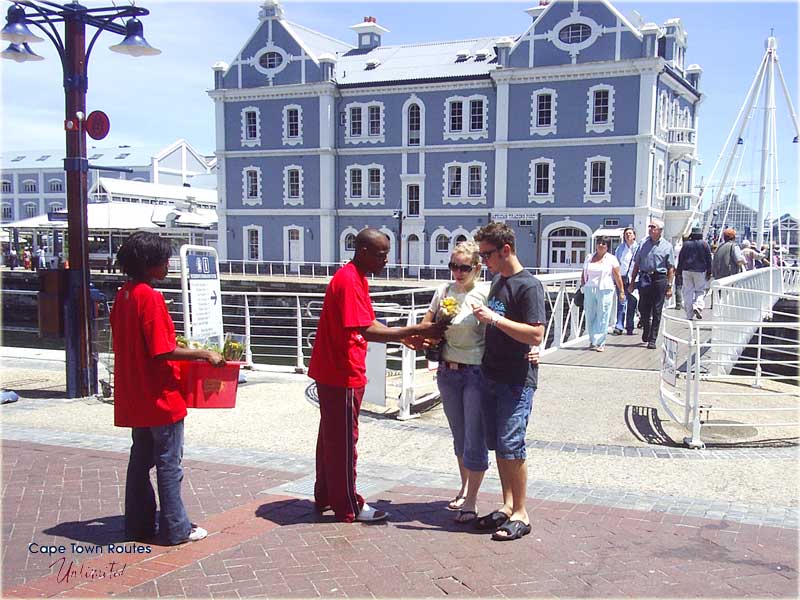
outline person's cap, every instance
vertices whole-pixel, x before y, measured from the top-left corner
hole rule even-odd
[[[692,227],[691,232],[692,235],[702,235],[702,228],[698,226],[694,226],[696,227]]]

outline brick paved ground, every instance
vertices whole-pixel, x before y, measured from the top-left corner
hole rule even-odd
[[[2,444],[2,596],[245,597],[261,596],[436,597],[447,595],[493,597],[797,597],[798,531],[793,529],[598,505],[531,498],[529,506],[534,532],[519,542],[499,543],[452,522],[453,514],[442,508],[451,490],[397,484],[372,496],[375,505],[393,512],[388,524],[336,524],[330,516],[317,517],[309,500],[274,493],[276,489],[303,476],[294,472],[188,460],[183,494],[191,517],[209,529],[211,535],[201,542],[170,548],[152,545],[152,553],[89,556],[70,552],[70,545],[121,544],[121,513],[127,455],[118,452],[5,440]],[[66,554],[51,556],[28,553],[30,542],[67,546]],[[488,493],[480,502],[489,507],[496,496]],[[73,561],[74,574],[66,576]]]

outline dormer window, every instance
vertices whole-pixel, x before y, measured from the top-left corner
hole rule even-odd
[[[131,155],[129,154],[131,153],[121,153],[114,158],[117,159],[124,159]]]
[[[45,161],[50,158],[51,155],[49,155],[45,154],[47,155],[43,155],[36,159],[38,161]]]
[[[583,42],[589,38],[591,34],[591,29],[588,25],[581,23],[573,23],[562,28],[558,33],[559,40],[566,44],[575,44]]]
[[[483,49],[476,52],[475,57],[475,62],[480,62],[485,61],[489,54],[489,50],[485,49]]]
[[[467,61],[469,57],[469,53],[465,50],[462,50],[457,53],[456,60],[456,62],[463,62]]]
[[[366,70],[374,70],[380,63],[380,61],[376,59],[369,59],[366,63]]]

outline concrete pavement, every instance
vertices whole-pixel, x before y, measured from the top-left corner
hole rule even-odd
[[[236,410],[191,412],[187,420],[184,495],[190,516],[212,532],[207,540],[175,549],[152,545],[149,554],[126,554],[112,569],[108,552],[90,557],[71,548],[122,543],[120,515],[130,431],[111,427],[113,406],[99,402],[63,400],[63,367],[56,356],[4,348],[2,382],[22,395],[19,403],[1,406],[3,447],[3,596],[97,595],[203,597],[302,596],[408,597],[418,596],[681,597],[795,596],[797,592],[797,439],[699,451],[680,448],[640,435],[644,423],[661,422],[653,395],[656,373],[601,369],[543,368],[529,432],[529,506],[534,532],[519,542],[501,544],[454,523],[444,506],[457,485],[449,430],[439,407],[410,422],[399,422],[374,411],[363,414],[359,451],[359,486],[370,502],[393,512],[385,525],[344,525],[314,514],[310,501],[318,410],[304,399],[305,377],[256,374],[240,389]],[[492,466],[479,501],[483,511],[493,509],[500,486]],[[28,552],[29,543],[66,546],[63,554],[45,555]],[[60,577],[70,560],[77,566],[75,576]],[[661,430],[675,439],[678,432],[665,422]]]

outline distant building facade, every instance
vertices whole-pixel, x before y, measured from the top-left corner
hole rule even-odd
[[[2,208],[0,224],[34,217],[66,208],[66,180],[63,162],[64,148],[57,150],[11,150],[0,152],[0,204]],[[107,147],[90,146],[87,152],[90,167],[95,166],[101,168],[90,168],[88,175],[88,185],[91,189],[101,177],[174,185],[180,185],[190,182],[194,176],[206,175],[211,172],[212,167],[204,156],[199,153],[182,138],[165,147],[133,147],[129,146]],[[102,167],[120,167],[133,169],[131,173],[103,170]]]
[[[758,214],[757,210],[741,202],[736,193],[727,193],[723,199],[714,206],[706,210],[704,214],[704,222],[709,223],[709,233],[715,238],[720,237],[722,229],[733,228],[737,231],[737,240],[741,242],[745,239],[754,240],[758,231]]]
[[[278,0],[266,0],[259,10],[259,25],[230,65],[217,62],[212,97],[216,106],[220,253],[229,260],[342,262],[352,256],[355,234],[366,225],[381,229],[392,240],[392,262],[411,264],[446,264],[453,246],[490,220],[507,220],[518,232],[518,252],[524,265],[558,269],[581,263],[591,249],[593,232],[633,225],[641,237],[651,216],[665,218],[668,236],[680,236],[697,198],[692,192],[696,162],[700,67],[684,65],[688,37],[679,18],[661,24],[629,22],[609,1],[559,0],[527,10],[533,22],[512,37],[384,46],[381,39],[388,31],[371,17],[353,26],[357,44],[339,41],[286,20]],[[410,4],[409,9],[424,12],[424,5]]]

